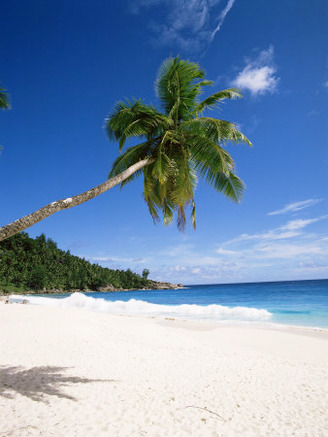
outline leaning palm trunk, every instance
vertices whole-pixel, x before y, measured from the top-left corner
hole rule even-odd
[[[133,165],[118,175],[93,188],[75,196],[53,202],[41,208],[36,211],[13,222],[1,228],[0,229],[0,241],[4,240],[17,233],[24,230],[40,221],[57,212],[66,209],[79,205],[98,196],[99,195],[119,184],[153,161],[149,158],[146,158]]]

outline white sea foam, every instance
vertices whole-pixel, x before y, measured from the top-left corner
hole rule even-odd
[[[43,305],[61,307],[72,307],[95,311],[104,312],[113,314],[169,317],[170,316],[194,319],[207,319],[221,321],[225,320],[248,321],[267,321],[271,319],[272,315],[270,312],[264,309],[259,309],[247,307],[230,307],[214,304],[205,306],[185,304],[179,305],[165,305],[155,304],[139,300],[132,299],[128,301],[107,301],[102,298],[95,298],[79,293],[74,293],[65,298],[55,298],[32,296],[20,296],[14,295],[10,296],[11,301],[20,302],[27,300],[30,304],[37,305]]]

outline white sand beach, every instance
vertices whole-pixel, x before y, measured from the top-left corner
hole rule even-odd
[[[275,330],[221,326],[217,327],[205,323],[117,316],[70,308],[55,308],[16,304],[0,304],[0,436],[108,436],[112,437],[149,436],[221,436],[293,436],[324,437],[328,435],[328,336],[326,331],[304,331],[295,329]]]

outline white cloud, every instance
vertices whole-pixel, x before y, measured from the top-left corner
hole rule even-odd
[[[216,251],[219,255],[223,255],[234,258],[251,260],[252,259],[294,259],[300,256],[306,257],[314,255],[323,256],[328,256],[328,238],[314,234],[304,233],[306,227],[319,221],[327,219],[328,214],[320,217],[309,219],[300,219],[292,220],[281,226],[264,232],[252,234],[243,234],[238,237],[223,243]]]
[[[260,95],[269,92],[273,93],[276,89],[279,78],[275,77],[276,69],[273,64],[273,46],[270,46],[268,50],[263,50],[255,60],[249,61],[248,59],[247,64],[232,82],[232,85],[239,88],[249,90],[254,95]]]
[[[309,261],[311,262],[301,262],[299,263],[297,268],[295,268],[295,272],[302,272],[302,273],[307,271],[312,273],[328,272],[328,264],[326,263],[317,263],[313,262]]]
[[[160,254],[165,256],[174,257],[184,257],[188,256],[192,253],[193,245],[189,244],[179,244],[172,247],[167,248],[161,251]]]
[[[226,6],[222,11],[219,17],[219,21],[216,27],[213,31],[211,35],[211,39],[212,41],[216,34],[219,30],[220,30],[226,16],[234,4],[235,2],[235,0],[228,0],[228,2]]]
[[[154,40],[155,44],[168,45],[174,44],[187,51],[195,51],[200,50],[213,40],[216,34],[221,28],[226,17],[236,0],[228,0],[225,6],[221,11],[219,6],[223,0],[135,0],[130,2],[130,11],[134,13],[138,14],[145,8],[161,7],[160,20],[154,21],[150,23],[150,27],[154,34]]]
[[[187,270],[187,267],[185,266],[177,265],[173,267],[173,270],[177,272],[183,272]]]
[[[239,254],[238,251],[230,250],[222,248],[220,248],[215,251],[220,255],[230,255],[235,256]]]
[[[298,242],[294,244],[284,242],[280,243],[275,242],[270,244],[266,243],[262,243],[254,247],[254,253],[255,257],[263,259],[288,259],[297,257],[301,256],[318,255],[323,255],[327,253],[327,247],[326,249],[318,244],[319,243],[315,241],[304,244],[301,244]]]
[[[316,222],[327,218],[328,217],[327,215],[312,219],[298,219],[289,221],[288,223],[280,228],[282,230],[288,230],[292,231],[302,229],[311,224]]]
[[[242,72],[238,75],[233,84],[238,88],[247,89],[253,94],[262,94],[268,91],[272,91],[275,89],[277,80],[273,76],[276,70],[272,67],[265,66],[257,68],[257,67],[246,66]]]
[[[305,208],[307,208],[316,204],[324,200],[322,199],[308,199],[308,200],[296,202],[285,205],[282,209],[268,213],[268,215],[274,215],[283,214],[287,212],[293,212],[301,210]]]
[[[324,84],[325,85],[323,86],[328,88],[328,82],[327,80]]]
[[[164,277],[169,278],[174,278],[174,281],[189,283],[198,282],[201,280],[207,280],[211,279],[215,280],[226,280],[233,277],[234,274],[239,270],[239,266],[233,262],[227,262],[217,259],[215,265],[187,265],[179,266],[178,270],[175,266],[166,265],[154,271],[152,276],[159,279]]]
[[[110,256],[106,256],[100,257],[102,256],[96,257],[84,256],[84,258],[88,259],[88,260],[96,262],[109,263],[140,263],[142,264],[147,262],[147,260],[143,258],[132,258],[124,257]]]
[[[243,234],[238,237],[228,241],[224,243],[224,247],[225,246],[237,243],[255,240],[261,240],[265,241],[270,240],[281,240],[293,238],[302,234],[300,231],[308,225],[327,218],[328,216],[323,216],[318,218],[310,219],[300,219],[292,220],[281,226],[264,232],[253,234]],[[217,251],[218,254],[235,255],[237,251],[233,250],[227,249],[221,246]]]

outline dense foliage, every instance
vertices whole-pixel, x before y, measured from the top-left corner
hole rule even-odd
[[[132,289],[148,286],[147,274],[142,277],[128,269],[127,271],[119,270],[111,270],[89,262],[57,248],[57,244],[51,239],[42,234],[38,237],[33,239],[23,232],[12,237],[0,243],[0,290],[52,290],[56,289],[60,290],[85,289],[97,290],[102,287],[111,285],[116,288]]]

